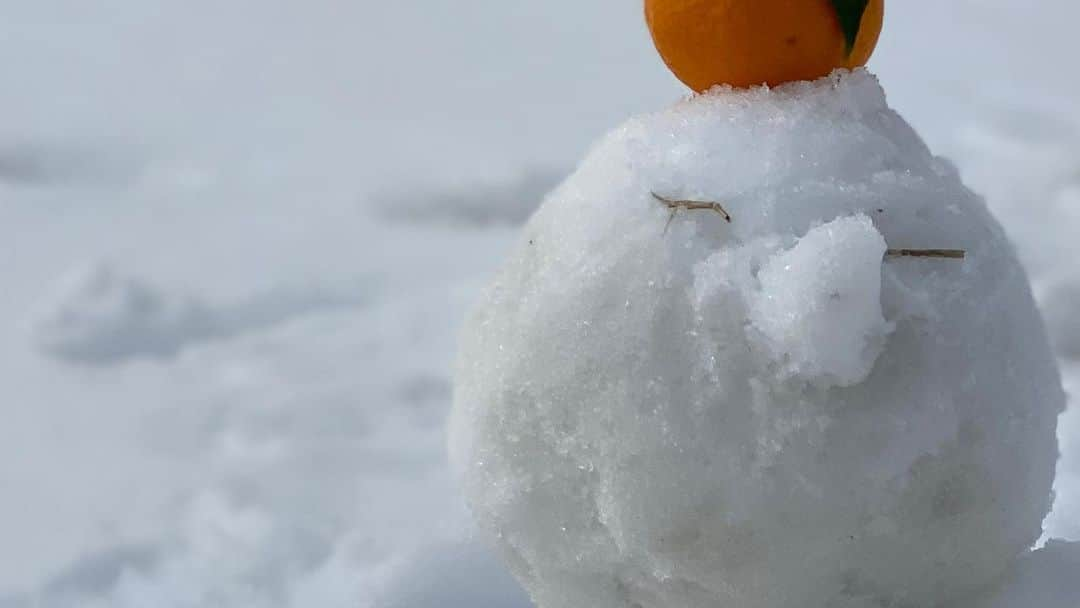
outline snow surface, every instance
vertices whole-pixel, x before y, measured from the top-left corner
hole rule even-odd
[[[685,93],[652,51],[637,2],[623,0],[463,1],[275,0],[40,0],[0,5],[0,345],[0,607],[369,606],[409,592],[404,581],[439,581],[436,555],[463,556],[476,587],[499,587],[507,577],[498,560],[483,558],[447,470],[443,433],[456,333],[468,307],[516,238],[515,226],[598,136],[632,115],[667,107]],[[949,156],[1002,220],[1043,296],[1052,286],[1080,281],[1076,266],[1080,80],[1068,77],[1080,8],[1068,0],[1045,0],[1038,9],[1008,0],[893,2],[874,68],[896,106],[938,153]],[[116,296],[136,285],[151,292],[165,311],[195,307],[215,318],[215,332],[172,333],[174,322],[124,320],[80,290],[98,270],[108,269]],[[1063,417],[1057,505],[1047,535],[1080,540],[1080,414]],[[58,330],[63,310],[81,300],[103,313]],[[64,356],[63,351],[98,352],[122,335],[140,335],[114,357]],[[1080,366],[1064,361],[1067,387],[1080,391]],[[455,585],[444,598],[448,608],[475,596]],[[250,306],[266,321],[252,325],[235,316]],[[1053,331],[1077,331],[1080,321],[1065,314]],[[467,608],[525,608],[521,596],[493,606]]]
[[[1058,456],[1055,425],[1066,404],[1060,376],[1027,280],[1011,245],[986,208],[889,107],[875,77],[862,70],[771,90],[719,91],[628,122],[603,139],[532,217],[506,265],[479,303],[463,331],[450,448],[474,510],[540,608],[703,607],[732,603],[748,607],[942,605],[970,598],[999,579],[1011,562],[1041,538]],[[884,260],[887,247],[965,248],[968,260]],[[712,211],[684,211],[673,219],[654,194],[723,203],[733,222]]]

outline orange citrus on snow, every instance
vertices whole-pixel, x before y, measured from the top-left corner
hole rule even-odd
[[[791,81],[818,79],[838,68],[853,68],[865,65],[876,46],[883,22],[883,0],[869,0],[852,45],[845,35],[835,0],[645,0],[646,19],[657,48],[667,65],[684,84],[700,92],[719,84],[743,87],[766,84],[771,86]]]

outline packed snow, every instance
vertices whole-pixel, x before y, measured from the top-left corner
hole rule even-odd
[[[889,106],[876,79],[863,70],[769,90],[719,91],[626,123],[596,146],[577,172],[544,202],[464,330],[450,440],[471,504],[541,608],[702,607],[732,603],[751,607],[941,605],[970,598],[991,584],[1042,535],[1057,459],[1056,422],[1066,403],[1060,376],[1023,270],[1003,232],[984,205]],[[964,248],[965,260],[885,259],[887,247]],[[721,201],[733,222],[710,210],[669,210],[653,193],[703,201]]]
[[[653,51],[637,3],[618,0],[519,2],[488,0],[398,2],[253,0],[42,0],[3,3],[0,13],[0,338],[0,607],[376,607],[419,601],[455,608],[528,608],[525,593],[514,594],[503,562],[474,530],[447,467],[444,445],[453,356],[462,319],[518,237],[521,223],[603,133],[632,116],[669,107],[686,94]],[[1040,300],[1080,278],[1074,265],[1080,147],[1080,80],[1065,77],[1080,8],[1066,0],[1039,3],[894,1],[873,67],[892,103],[988,202],[1017,246]],[[1080,539],[1080,418],[1074,408],[1062,418],[1055,508],[1046,522],[1046,538]],[[1008,600],[1026,608],[1073,580],[1043,567],[1017,578]],[[157,312],[135,315],[124,294],[149,293]],[[1068,313],[1051,317],[1052,341],[1080,326]],[[1080,366],[1062,357],[1067,390],[1080,391]],[[212,331],[179,322],[193,308],[212,320]],[[670,227],[671,238],[691,222],[720,222],[680,212]],[[1068,546],[1037,559],[1067,565]],[[1073,302],[1064,289],[1054,296],[1066,308]]]
[[[881,298],[881,262],[885,257],[888,246],[867,215],[860,214],[840,218],[812,228],[790,249],[776,252],[757,269],[758,289],[743,303],[756,345],[781,371],[779,375],[809,381],[819,386],[852,386],[863,382],[870,373],[892,328],[883,317]],[[700,267],[710,277],[694,284],[701,300],[714,300],[717,288],[715,282],[728,283],[731,279],[730,255],[721,254],[704,262]],[[702,317],[710,312],[703,301],[695,308]]]

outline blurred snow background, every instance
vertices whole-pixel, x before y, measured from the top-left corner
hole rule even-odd
[[[0,474],[0,606],[309,606],[522,608],[528,604],[494,558],[474,538],[446,467],[443,434],[456,329],[471,300],[499,262],[530,209],[600,134],[632,114],[663,107],[684,93],[653,53],[635,0],[401,0],[393,3],[364,0],[2,0],[0,4]],[[1037,8],[1007,0],[892,1],[884,38],[873,64],[897,109],[984,194],[1009,230],[1034,277],[1073,394],[1080,389],[1080,280],[1076,241],[1080,223],[1080,80],[1068,77],[1080,7],[1068,0],[1044,0]],[[1057,507],[1047,523],[1049,535],[1080,540],[1080,416],[1075,409],[1064,418]]]

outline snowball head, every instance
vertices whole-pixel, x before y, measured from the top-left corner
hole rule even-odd
[[[1048,509],[1057,451],[1054,426],[1065,402],[1059,375],[1024,271],[998,223],[947,162],[933,156],[908,124],[889,108],[876,78],[862,70],[771,89],[716,91],[622,125],[597,145],[572,177],[549,195],[464,329],[451,427],[451,453],[472,508],[540,608],[706,608],[931,607],[976,596],[1038,539]],[[886,257],[886,248],[951,248],[967,250],[966,260]],[[671,209],[653,193],[669,199],[720,202],[733,220],[713,210]]]

